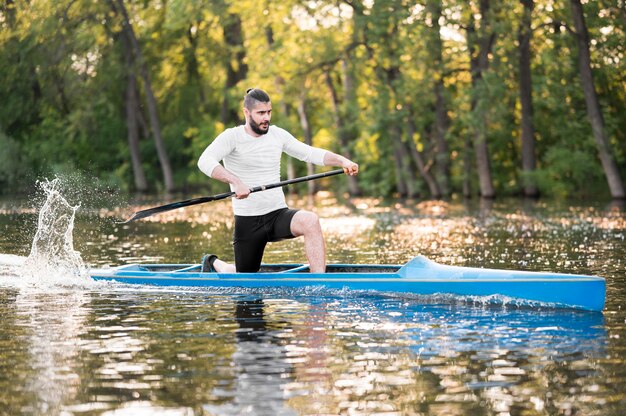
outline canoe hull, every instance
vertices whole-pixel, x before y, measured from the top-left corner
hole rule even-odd
[[[261,273],[239,273],[233,274],[199,273],[199,265],[130,265],[107,269],[91,270],[91,277],[96,280],[110,280],[122,283],[163,286],[216,287],[239,287],[252,288],[283,287],[294,288],[318,286],[335,289],[367,290],[425,295],[446,294],[461,296],[503,296],[508,298],[548,304],[558,307],[566,307],[597,311],[602,311],[605,303],[605,279],[595,276],[473,268],[441,265],[419,256],[403,266],[355,265],[330,265],[326,274],[308,273],[307,265],[276,265],[276,271],[271,270]]]

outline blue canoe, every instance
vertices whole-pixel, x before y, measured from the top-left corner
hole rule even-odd
[[[419,256],[404,265],[368,265],[336,264],[328,265],[326,274],[308,273],[308,265],[300,264],[263,265],[261,272],[228,274],[218,273],[200,273],[200,264],[133,264],[116,267],[91,270],[90,274],[94,280],[106,280],[124,283],[163,286],[226,287],[260,288],[265,287],[304,287],[319,286],[336,289],[367,290],[425,295],[444,294],[463,296],[495,296],[541,303],[556,307],[565,307],[597,311],[602,311],[605,303],[605,279],[597,276],[475,268],[443,265]]]

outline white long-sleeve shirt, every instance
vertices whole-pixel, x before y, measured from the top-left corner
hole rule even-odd
[[[280,182],[280,170],[281,156],[283,152],[300,160],[323,166],[326,150],[313,147],[301,142],[284,129],[271,125],[267,134],[256,137],[247,134],[243,125],[223,131],[205,150],[198,161],[198,168],[210,178],[216,166],[223,160],[224,168],[238,177],[251,188]],[[283,191],[281,187],[254,193],[243,199],[232,199],[234,215],[249,216],[263,215],[278,209],[287,207]]]

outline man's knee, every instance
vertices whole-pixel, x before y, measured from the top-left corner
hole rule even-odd
[[[299,236],[319,232],[321,229],[319,218],[315,213],[308,211],[301,211],[303,210],[297,212],[292,219],[291,228],[292,234],[295,236]]]

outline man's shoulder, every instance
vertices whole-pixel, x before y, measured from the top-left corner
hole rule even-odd
[[[286,139],[290,139],[294,137],[291,133],[284,129],[275,125],[271,125],[270,128],[269,133],[270,133],[274,136],[280,138],[284,140]]]
[[[228,128],[224,130],[214,139],[213,143],[219,143],[223,144],[228,143],[231,147],[235,144],[242,135],[242,126],[238,126],[234,127]]]
[[[270,130],[271,132],[288,133],[287,130],[286,130],[283,128],[273,124],[270,125]]]
[[[218,137],[222,136],[228,138],[232,137],[236,137],[242,134],[243,130],[243,125],[239,125],[234,127],[226,128],[223,132],[218,135]]]

